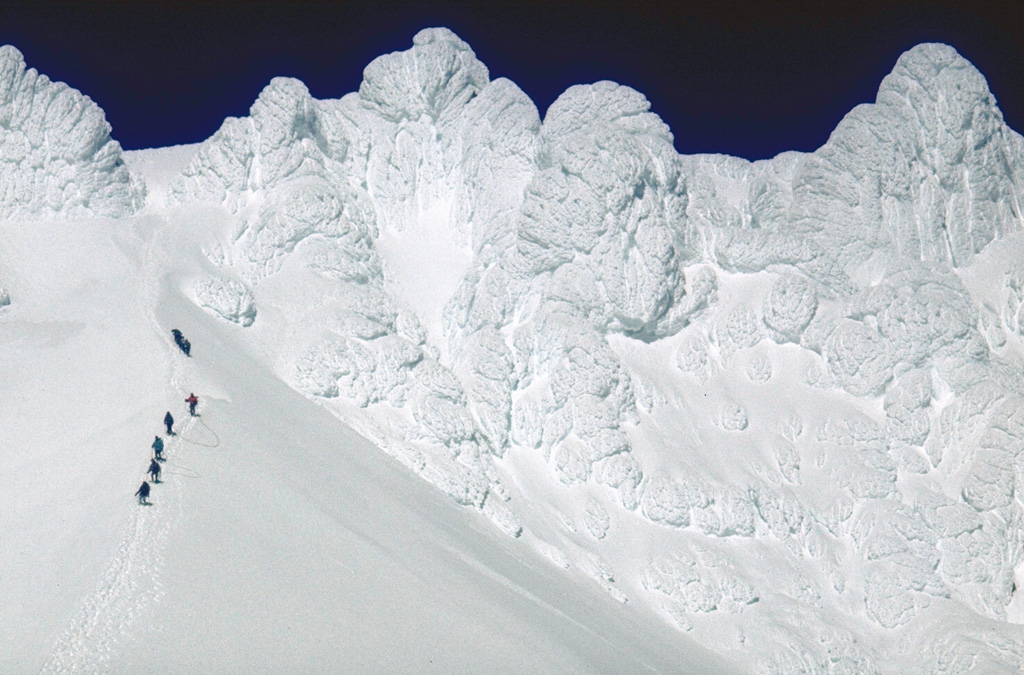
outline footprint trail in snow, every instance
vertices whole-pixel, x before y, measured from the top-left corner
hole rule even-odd
[[[71,624],[60,638],[49,660],[42,670],[42,674],[106,672],[120,640],[145,608],[164,594],[159,574],[163,566],[163,552],[170,533],[182,515],[181,478],[174,475],[171,480],[162,483],[153,493],[156,498],[149,507],[133,507],[115,555],[95,592],[85,600]]]
[[[55,673],[88,673],[109,671],[120,642],[146,607],[160,598],[164,593],[159,574],[164,564],[164,551],[170,534],[183,515],[182,479],[199,477],[195,471],[179,464],[171,464],[182,470],[162,472],[170,478],[155,485],[149,506],[133,506],[123,531],[116,553],[96,589],[82,604],[74,618],[58,640],[47,662],[40,672],[44,675]],[[176,393],[186,388],[184,366],[176,353],[170,359],[171,366],[170,391]],[[169,442],[166,447],[167,463],[171,463],[185,445],[181,436],[177,442]],[[144,294],[150,307],[154,307],[159,294],[158,284],[150,283]],[[190,417],[182,429],[186,434],[197,427],[198,417]],[[166,333],[151,311],[148,318],[160,334]],[[153,266],[153,246],[149,246],[146,264]],[[168,350],[176,352],[178,348],[167,339]]]

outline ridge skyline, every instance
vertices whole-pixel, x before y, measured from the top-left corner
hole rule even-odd
[[[124,149],[140,149],[194,143],[209,137],[227,116],[244,116],[259,93],[274,76],[292,76],[304,82],[316,98],[335,98],[358,88],[364,66],[380,55],[403,49],[422,27],[447,25],[470,44],[495,77],[507,77],[524,90],[542,113],[569,86],[609,79],[642,92],[676,136],[675,147],[682,154],[721,153],[752,160],[770,158],[785,150],[812,151],[823,145],[841,118],[857,104],[869,101],[899,55],[920,42],[940,42],[952,45],[984,74],[1010,127],[1023,129],[1024,8],[1006,8],[1004,3],[974,3],[967,9],[950,0],[924,8],[890,3],[830,4],[827,11],[797,1],[774,11],[729,5],[714,8],[683,7],[648,1],[626,11],[614,3],[541,5],[530,1],[478,9],[455,2],[432,3],[431,7],[346,4],[343,10],[318,3],[286,6],[271,2],[240,12],[233,2],[199,8],[159,2],[128,14],[104,4],[39,3],[37,8],[6,6],[0,11],[0,43],[14,44],[38,70],[89,95],[104,109]],[[64,22],[54,23],[52,5],[59,6]]]
[[[787,152],[811,153],[823,147],[834,132],[854,109],[863,105],[872,105],[877,101],[873,98],[849,109],[836,123],[820,145],[808,149],[786,148],[771,156],[760,158],[750,158],[722,151],[684,152],[678,148],[678,133],[659,111],[652,107],[650,111],[659,117],[666,125],[675,142],[677,153],[681,156],[714,155],[723,155],[751,162],[770,160]],[[25,62],[26,68],[58,85],[65,85],[74,91],[83,95],[97,106],[104,116],[107,117],[107,110],[86,91],[78,87],[73,83],[51,78],[47,72],[38,68],[26,59],[21,49],[15,44],[3,44],[0,48],[12,47]],[[935,44],[951,48],[955,53],[966,61],[984,78],[987,86],[988,82],[984,72],[963,56],[955,46],[939,42],[922,42],[903,51],[886,74],[876,83],[876,96],[885,79],[894,73],[901,58],[917,49],[927,45]],[[249,116],[253,105],[256,105],[262,95],[272,87],[274,80],[298,81],[309,90],[308,84],[300,78],[287,75],[277,75],[267,81],[250,103],[244,114],[226,116],[221,124],[230,119],[235,119]],[[201,139],[168,145],[131,148],[122,143],[116,128],[108,119],[111,128],[110,137],[121,145],[123,150],[145,150],[172,147],[179,145],[198,145],[210,139],[216,131]],[[553,103],[573,87],[591,85],[600,82],[609,82],[632,89],[649,101],[645,92],[636,89],[627,84],[608,79],[603,79],[592,82],[582,82],[571,85],[558,95]],[[993,95],[992,107],[1001,115],[1006,126],[1017,133],[1021,133],[1006,117],[998,98]],[[360,87],[336,96],[320,97],[310,91],[313,100],[324,101],[339,101],[346,96],[358,92]],[[542,110],[525,90],[524,93],[537,109],[543,124],[551,104]],[[518,88],[518,83],[503,76],[490,73],[492,80],[508,79]],[[400,50],[379,55],[381,56],[396,53]],[[445,30],[451,30],[443,27],[436,27]]]

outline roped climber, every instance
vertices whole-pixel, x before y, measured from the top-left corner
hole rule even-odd
[[[154,483],[159,483],[159,477],[161,470],[160,464],[155,460],[152,460],[147,473],[151,476]]]
[[[184,352],[186,356],[190,356],[190,342],[184,338],[180,330],[176,329],[171,330],[175,344]]]
[[[195,408],[198,402],[198,397],[194,393],[190,393],[189,397],[184,400],[189,404],[189,411],[191,416],[196,416]]]
[[[154,441],[151,446],[154,451],[154,457],[156,460],[163,461],[162,453],[164,446],[163,440],[158,436],[156,436]]]
[[[167,430],[167,435],[175,435],[172,428],[173,426],[174,420],[169,410],[165,415],[164,420],[163,420]]]
[[[148,503],[147,501],[150,491],[150,487],[149,482],[143,481],[141,485],[135,494],[135,495],[139,497],[138,503],[143,505]]]

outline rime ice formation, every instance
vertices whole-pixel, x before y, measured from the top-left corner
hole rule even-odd
[[[250,326],[256,318],[253,295],[243,283],[217,277],[208,277],[197,282],[194,289],[194,295],[197,303],[224,319],[245,326]]]
[[[22,54],[10,45],[0,47],[0,218],[24,218],[58,216],[72,217],[92,215],[119,217],[131,214],[141,206],[143,195],[141,184],[133,181],[123,161],[120,145],[109,137],[111,129],[101,109],[87,97],[62,83],[53,82],[33,69],[27,69]]]
[[[789,264],[835,289],[850,283],[860,286],[878,281],[865,276],[903,260],[941,262],[955,268],[967,264],[990,242],[1018,229],[1023,214],[1019,188],[1024,177],[1021,136],[1006,126],[982,75],[949,46],[924,44],[904,54],[881,85],[875,104],[860,105],[843,119],[826,144],[813,154],[786,153],[770,161],[751,163],[724,157],[688,157],[697,180],[691,182],[692,212],[705,236],[705,245],[726,269],[756,271],[774,264]]]
[[[428,344],[428,334],[440,338],[445,298],[430,308],[417,302],[416,282],[434,282],[454,288],[475,254],[491,257],[512,239],[508,222],[535,164],[539,119],[531,101],[508,80],[489,81],[487,71],[466,44],[448,31],[440,29],[418,33],[412,52],[382,56],[369,65],[360,92],[336,101],[314,101],[300,82],[277,77],[261,94],[248,119],[228,121],[197,153],[170,190],[179,205],[221,203],[235,213],[239,232],[207,252],[224,276],[236,275],[256,288],[256,307],[249,302],[248,288],[239,282],[200,283],[195,296],[219,316],[250,324],[258,309],[259,283],[277,272],[293,252],[311,274],[317,297],[315,314],[302,307],[280,307],[305,334],[284,376],[309,395],[343,400],[372,412],[361,423],[361,430],[461,502],[485,509],[507,532],[518,533],[522,527],[505,502],[510,498],[490,458],[505,451],[510,400],[508,356],[500,336],[472,338],[465,346]],[[388,242],[432,235],[431,227],[453,232],[451,241],[440,241],[432,259],[406,260],[407,250],[394,250],[387,261]],[[449,348],[467,353],[468,372],[440,358]],[[434,264],[419,280],[417,269],[395,269],[416,262]],[[435,269],[441,261],[454,263],[450,269]]]
[[[251,283],[258,308],[261,283],[293,258],[317,279],[310,309],[276,307],[306,336],[284,375],[302,391],[327,401],[383,447],[463,504],[484,509],[510,534],[531,529],[520,500],[544,498],[587,554],[576,560],[551,540],[537,547],[560,566],[576,566],[625,601],[635,594],[723,649],[738,648],[715,632],[741,611],[750,618],[839,612],[836,622],[779,621],[779,635],[744,637],[766,672],[877,671],[893,659],[892,644],[869,647],[861,616],[879,629],[898,630],[932,656],[923,670],[941,668],[946,650],[976,650],[989,643],[937,637],[913,621],[947,605],[1003,622],[1021,553],[1020,453],[1024,432],[1013,425],[1024,382],[1011,366],[1020,346],[1023,275],[1009,267],[998,287],[968,289],[961,274],[997,239],[1019,239],[1024,162],[1022,137],[1006,127],[981,75],[949,47],[925,44],[904,54],[872,103],[851,111],[821,150],[752,163],[723,156],[680,157],[670,133],[640,93],[610,82],[571,87],[552,105],[542,124],[532,103],[508,80],[492,80],[466,44],[444,28],[418,33],[411,51],[381,56],[367,67],[360,91],[336,101],[314,101],[298,81],[276,79],[260,96],[247,120],[231,120],[201,148],[172,190],[180,203],[217,202],[232,211],[238,233],[210,259]],[[624,559],[615,546],[633,511],[647,520],[637,531],[664,543],[662,555]],[[1002,662],[1019,662],[1024,644],[1004,622],[989,635],[1003,645]],[[215,297],[236,288],[239,300],[208,305],[250,308],[248,289],[223,283]],[[641,579],[626,591],[614,579]]]
[[[1024,583],[1024,378],[1019,370],[1024,351],[1024,138],[1006,126],[982,75],[950,47],[926,43],[903,54],[871,103],[851,111],[820,150],[755,162],[724,156],[679,156],[671,133],[637,91],[609,82],[572,87],[553,103],[542,122],[531,100],[508,79],[493,80],[467,44],[445,28],[417,33],[411,50],[382,56],[367,66],[360,90],[336,100],[315,100],[299,81],[277,77],[263,91],[245,119],[230,119],[200,147],[170,187],[169,218],[206,217],[205,274],[185,289],[186,295],[243,334],[290,385],[326,406],[412,470],[559,565],[591,579],[621,602],[639,603],[721,652],[740,654],[760,672],[1009,672],[1024,662],[1021,588]]]

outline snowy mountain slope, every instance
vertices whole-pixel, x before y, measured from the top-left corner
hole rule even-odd
[[[1005,125],[981,74],[946,45],[921,45],[906,53],[881,85],[877,101],[852,110],[821,149],[753,163],[727,156],[678,156],[669,131],[638,92],[609,82],[569,88],[541,120],[534,105],[513,83],[491,77],[465,42],[443,28],[419,32],[411,50],[379,57],[367,67],[361,89],[338,100],[316,101],[299,81],[278,77],[261,93],[248,118],[232,119],[200,145],[127,154],[128,165],[147,190],[147,203],[123,249],[138,258],[152,226],[165,253],[143,278],[176,280],[161,294],[149,287],[150,308],[163,296],[156,335],[174,319],[202,328],[241,372],[273,373],[254,397],[306,410],[285,384],[318,403],[316,422],[293,433],[320,448],[335,415],[456,501],[480,511],[514,540],[490,540],[495,548],[536,553],[635,617],[652,614],[721,654],[731,654],[756,672],[1011,672],[1024,661],[1024,564],[1022,361],[1024,139]],[[282,448],[245,471],[271,504],[288,504],[340,539],[314,554],[316,577],[330,565],[319,558],[331,547],[359,556],[342,533],[364,512],[327,501],[310,511],[311,472],[278,484],[280,471],[297,471]],[[236,375],[191,373],[203,381],[201,395],[225,399],[234,436],[246,436]],[[0,280],[11,290],[0,323],[26,309],[0,255]],[[282,539],[310,546],[276,510]],[[154,625],[180,626],[182,607],[172,607]],[[207,570],[181,586],[226,576]],[[275,536],[259,546],[260,555],[281,545]],[[288,654],[319,654],[312,641]],[[179,303],[178,290],[208,314]],[[267,618],[269,635],[289,630]],[[337,466],[319,466],[340,482]]]
[[[712,672],[721,661],[636,609],[627,611],[600,591],[544,563],[531,550],[494,531],[480,515],[466,512],[351,431],[328,412],[286,386],[244,344],[242,329],[208,315],[181,293],[201,257],[197,243],[208,233],[194,221],[144,214],[121,222],[80,220],[70,236],[63,221],[0,225],[14,303],[3,311],[4,412],[3,476],[4,608],[0,626],[0,668],[6,672],[337,672]],[[167,438],[163,482],[154,486],[150,507],[138,507],[130,496],[148,462],[148,448],[166,408],[177,415],[179,436]],[[168,339],[173,326],[184,327],[194,346],[189,360]],[[201,393],[200,417],[189,419],[180,400],[191,390]],[[161,163],[174,162],[174,152],[159,151]]]
[[[3,512],[2,541],[3,610],[0,614],[0,669],[20,673],[38,669],[55,636],[83,596],[101,579],[131,511],[123,498],[125,488],[136,484],[142,458],[126,463],[126,450],[147,443],[147,409],[165,406],[167,353],[152,337],[146,317],[145,294],[128,246],[118,247],[112,240],[121,223],[79,220],[72,229],[64,222],[7,222],[0,225],[3,272],[14,298],[0,321],[0,374],[4,403],[0,411]]]

